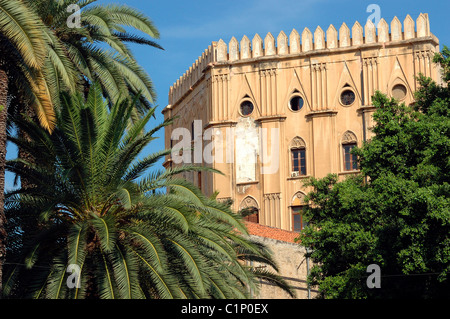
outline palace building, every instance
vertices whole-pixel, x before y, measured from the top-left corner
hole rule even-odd
[[[301,229],[301,213],[302,198],[307,191],[301,182],[310,176],[323,177],[332,172],[343,177],[358,170],[356,159],[349,153],[353,146],[359,146],[371,137],[372,113],[371,96],[378,90],[407,104],[412,103],[417,85],[416,77],[421,73],[438,81],[438,68],[432,62],[433,54],[439,50],[439,40],[431,33],[427,14],[421,14],[415,21],[408,15],[402,24],[397,17],[389,25],[383,18],[376,28],[369,19],[364,27],[356,22],[351,29],[344,23],[338,30],[331,24],[325,33],[319,26],[313,33],[306,28],[300,35],[295,29],[287,36],[282,30],[276,39],[270,33],[263,39],[257,34],[251,41],[245,35],[239,43],[234,36],[228,45],[222,40],[213,43],[170,89],[169,104],[163,111],[165,118],[178,116],[173,125],[166,129],[166,147],[174,146],[178,142],[172,139],[173,129],[183,127],[191,132],[192,147],[214,143],[214,153],[223,155],[206,164],[202,158],[194,162],[195,156],[189,157],[193,163],[210,166],[225,174],[187,174],[186,178],[195,183],[208,195],[218,190],[220,199],[233,199],[235,209],[254,207],[256,212],[252,219],[260,224],[292,231]],[[164,166],[174,165],[173,159],[169,156]],[[234,142],[234,152],[225,149]],[[201,141],[209,130],[209,139]]]
[[[299,233],[304,226],[302,214],[303,198],[309,190],[303,186],[303,181],[312,176],[321,178],[332,172],[343,178],[358,171],[357,159],[350,153],[353,147],[360,146],[371,138],[372,115],[374,111],[371,99],[376,90],[407,104],[413,103],[418,84],[416,78],[420,73],[440,82],[439,67],[432,62],[434,54],[439,51],[439,41],[430,31],[429,14],[420,14],[415,20],[408,14],[402,23],[396,16],[389,24],[382,18],[376,27],[369,19],[364,26],[357,22],[351,28],[344,23],[337,29],[331,24],[325,32],[320,26],[313,33],[306,27],[301,34],[294,29],[288,36],[282,30],[276,38],[270,32],[263,40],[257,33],[251,40],[245,35],[239,42],[234,36],[228,44],[222,40],[212,43],[170,89],[168,105],[163,111],[165,118],[176,117],[174,123],[166,129],[165,143],[167,148],[184,145],[184,149],[174,156],[167,156],[164,166],[169,167],[180,164],[180,158],[189,163],[211,167],[221,171],[224,175],[208,173],[187,173],[184,177],[199,186],[207,196],[217,191],[219,200],[233,200],[233,210],[252,208],[255,213],[246,219],[261,226]],[[182,132],[190,132],[189,137],[183,136]]]

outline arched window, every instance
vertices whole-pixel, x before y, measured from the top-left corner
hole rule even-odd
[[[352,150],[356,147],[357,147],[357,140],[356,136],[353,132],[349,131],[347,131],[343,136],[342,142],[343,158],[343,167],[344,171],[352,171],[357,170],[359,169],[358,164],[357,156],[354,154],[352,154]]]
[[[243,216],[245,221],[256,223],[259,223],[259,206],[257,202],[253,197],[249,196],[248,195],[241,203],[240,208],[239,206],[239,211]]]
[[[306,149],[306,144],[302,138],[297,137],[293,139],[290,145],[291,163],[291,177],[298,176],[307,176]]]
[[[292,231],[297,232],[301,232],[308,224],[308,223],[304,215],[304,210],[306,209],[307,205],[304,200],[305,195],[301,192],[299,192],[294,195],[291,205],[292,223]]]

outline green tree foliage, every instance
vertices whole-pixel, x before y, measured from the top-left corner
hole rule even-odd
[[[145,156],[141,152],[155,138],[154,134],[172,121],[167,121],[147,132],[145,128],[156,109],[151,110],[140,120],[129,127],[129,121],[136,100],[125,99],[113,104],[111,110],[103,98],[100,85],[94,85],[86,98],[81,94],[74,96],[63,95],[63,107],[56,114],[57,124],[52,135],[30,120],[16,119],[17,126],[25,130],[30,137],[26,139],[10,134],[9,140],[40,160],[33,163],[20,159],[7,161],[7,169],[21,177],[25,176],[36,186],[7,193],[5,203],[9,224],[10,242],[7,262],[8,271],[4,284],[4,293],[11,297],[29,298],[247,298],[250,290],[257,290],[260,279],[268,280],[291,292],[289,286],[274,273],[247,266],[246,261],[258,261],[278,269],[266,248],[250,240],[238,214],[234,214],[227,205],[206,197],[195,187],[177,176],[181,173],[201,168],[188,166],[153,172],[147,172],[158,160],[169,154],[170,149]],[[77,281],[78,288],[70,289],[67,284],[72,265],[77,265],[81,271]],[[33,225],[33,234],[24,238],[21,229],[24,224]]]
[[[355,150],[360,160],[361,174],[341,181],[334,174],[322,179],[312,179],[306,184],[314,189],[307,197],[311,206],[306,213],[310,220],[310,225],[300,236],[301,243],[312,250],[311,258],[315,264],[309,278],[311,284],[317,285],[322,298],[450,298],[450,88],[450,51],[446,47],[434,60],[442,66],[444,85],[439,85],[428,78],[420,77],[421,88],[416,92],[414,105],[407,106],[378,92],[372,100],[376,109],[374,116],[375,125],[373,129],[375,136],[361,148]],[[366,282],[368,277],[367,266],[377,264],[381,269],[381,289],[369,289]]]

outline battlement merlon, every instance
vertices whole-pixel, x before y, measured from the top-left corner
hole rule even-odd
[[[263,40],[257,33],[251,41],[245,34],[240,42],[233,36],[228,45],[221,39],[217,42],[213,42],[181,77],[174,83],[169,92],[169,104],[163,111],[170,108],[191,91],[195,84],[203,78],[205,70],[214,65],[247,62],[257,59],[268,59],[276,57],[321,54],[333,50],[348,50],[366,46],[384,46],[404,41],[410,42],[419,41],[424,39],[433,41],[438,46],[440,41],[430,32],[429,18],[427,13],[421,13],[415,22],[408,14],[403,23],[395,16],[390,25],[382,18],[376,27],[370,19],[363,28],[359,22],[355,22],[351,30],[344,22],[338,30],[331,24],[325,32],[319,25],[313,33],[306,27],[300,35],[294,28],[288,37],[282,30],[276,40],[270,32]]]

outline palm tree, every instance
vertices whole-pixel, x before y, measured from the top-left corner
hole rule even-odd
[[[27,95],[32,105],[38,109],[37,113],[42,125],[51,130],[53,119],[53,108],[47,92],[47,88],[42,71],[47,54],[45,38],[42,31],[42,25],[38,16],[21,1],[13,0],[0,0],[0,293],[2,289],[2,272],[6,249],[5,251],[6,232],[4,226],[6,221],[3,206],[4,192],[6,149],[6,132],[8,108],[11,100],[10,88],[20,86]]]
[[[277,268],[265,247],[250,240],[239,216],[231,211],[228,206],[206,197],[196,187],[177,177],[181,173],[200,169],[189,165],[168,170],[148,172],[149,168],[171,151],[165,150],[139,158],[143,150],[154,138],[155,132],[172,122],[167,121],[147,132],[145,126],[153,115],[155,107],[128,128],[134,105],[139,97],[122,99],[108,107],[98,83],[89,90],[86,100],[82,93],[74,96],[63,94],[63,105],[56,113],[56,127],[52,135],[34,122],[20,117],[16,119],[18,126],[29,133],[28,139],[10,135],[10,140],[41,160],[33,164],[20,159],[7,161],[7,169],[21,177],[28,177],[38,187],[18,190],[6,194],[5,205],[10,222],[11,243],[8,263],[12,264],[6,280],[4,292],[15,297],[52,298],[246,298],[250,289],[258,289],[258,278],[272,281],[292,294],[290,287],[274,273],[246,266],[245,261],[251,260]],[[30,240],[22,241],[20,227],[29,221],[22,211],[34,211],[40,224],[35,226],[35,236]],[[73,282],[77,287],[71,290],[66,283],[73,265],[77,265],[79,271]]]
[[[78,74],[78,85],[88,87],[89,83],[100,82],[105,96],[114,101],[121,95],[129,95],[136,96],[139,92],[141,97],[136,105],[136,116],[149,110],[156,97],[152,82],[149,76],[137,62],[127,43],[135,43],[163,49],[163,48],[151,39],[159,39],[159,32],[150,19],[138,10],[122,5],[96,5],[97,0],[62,0],[58,1],[38,0],[25,0],[24,2],[38,14],[44,24],[48,27],[47,37],[51,40],[50,51],[54,57],[53,66],[48,68],[48,72],[53,75],[57,72],[61,83],[51,83],[50,89],[58,95],[62,86],[72,83],[71,73],[66,71],[67,67],[58,62],[62,55],[69,59]],[[71,13],[67,11],[68,6],[76,4],[81,10],[80,20],[80,28],[68,25],[67,21]],[[127,28],[132,28],[136,31],[144,34],[145,36],[130,33]],[[60,48],[54,49],[53,43],[60,44]]]
[[[159,38],[159,33],[148,18],[137,10],[120,5],[98,6],[91,6],[96,0],[71,1],[63,0],[0,0],[0,86],[0,136],[0,292],[1,288],[2,261],[4,257],[4,243],[6,239],[6,233],[3,226],[5,222],[3,211],[4,166],[6,155],[6,129],[7,112],[12,115],[24,114],[40,122],[43,127],[51,131],[54,124],[54,108],[60,108],[60,91],[73,93],[95,81],[100,81],[104,91],[104,95],[116,99],[121,95],[136,96],[138,92],[142,92],[131,117],[135,120],[149,110],[156,97],[151,80],[148,75],[137,63],[126,43],[131,42],[161,48],[156,42],[130,33],[124,28],[131,27],[143,32],[152,38]],[[68,13],[66,8],[71,4],[78,4],[83,10],[81,28],[70,28],[67,24]],[[35,160],[26,152],[19,148],[19,156],[28,161]],[[21,182],[24,187],[35,187],[24,176]],[[28,132],[20,132],[26,138]],[[110,49],[106,49],[104,44],[108,45]]]
[[[53,103],[56,108],[60,107],[60,91],[67,91],[71,93],[85,89],[93,82],[98,81],[102,86],[105,97],[115,100],[120,96],[136,96],[139,92],[141,96],[131,118],[135,120],[150,109],[156,98],[151,79],[145,71],[140,67],[126,43],[131,42],[156,47],[162,49],[157,43],[147,38],[130,33],[125,27],[130,27],[152,38],[159,38],[159,32],[148,17],[137,10],[121,5],[93,5],[97,0],[82,1],[72,0],[49,1],[45,0],[25,0],[26,5],[38,15],[45,26],[44,31],[47,44],[48,55],[43,69],[44,79]],[[15,104],[17,109],[15,113],[24,114],[35,119],[34,109],[29,107],[26,99],[19,93]],[[82,10],[80,27],[74,27],[68,24],[68,18],[71,13],[67,11],[68,6],[75,4]],[[19,156],[29,161],[33,160],[29,154],[19,148]],[[20,182],[27,187],[34,187],[28,180],[24,179]],[[27,132],[22,132],[25,137]]]
[[[123,5],[94,5],[97,0],[61,0],[57,1],[39,0],[24,0],[25,5],[38,15],[42,24],[48,52],[43,69],[43,79],[53,104],[57,109],[60,105],[60,91],[67,91],[71,93],[82,90],[95,81],[101,82],[105,97],[115,100],[120,96],[135,96],[139,93],[141,97],[134,110],[132,119],[136,119],[150,109],[156,98],[152,82],[148,74],[140,67],[126,43],[131,42],[150,46],[162,49],[157,43],[150,39],[130,33],[125,27],[130,27],[154,39],[159,38],[159,32],[148,17],[137,10]],[[82,10],[80,27],[73,27],[67,23],[70,14],[67,10],[68,6],[75,4]],[[35,118],[34,109],[28,106],[27,99],[21,98],[23,94],[19,94],[13,105],[17,106],[17,113],[22,113]],[[28,154],[19,150],[20,157],[32,160]],[[28,180],[22,182],[28,185]]]

